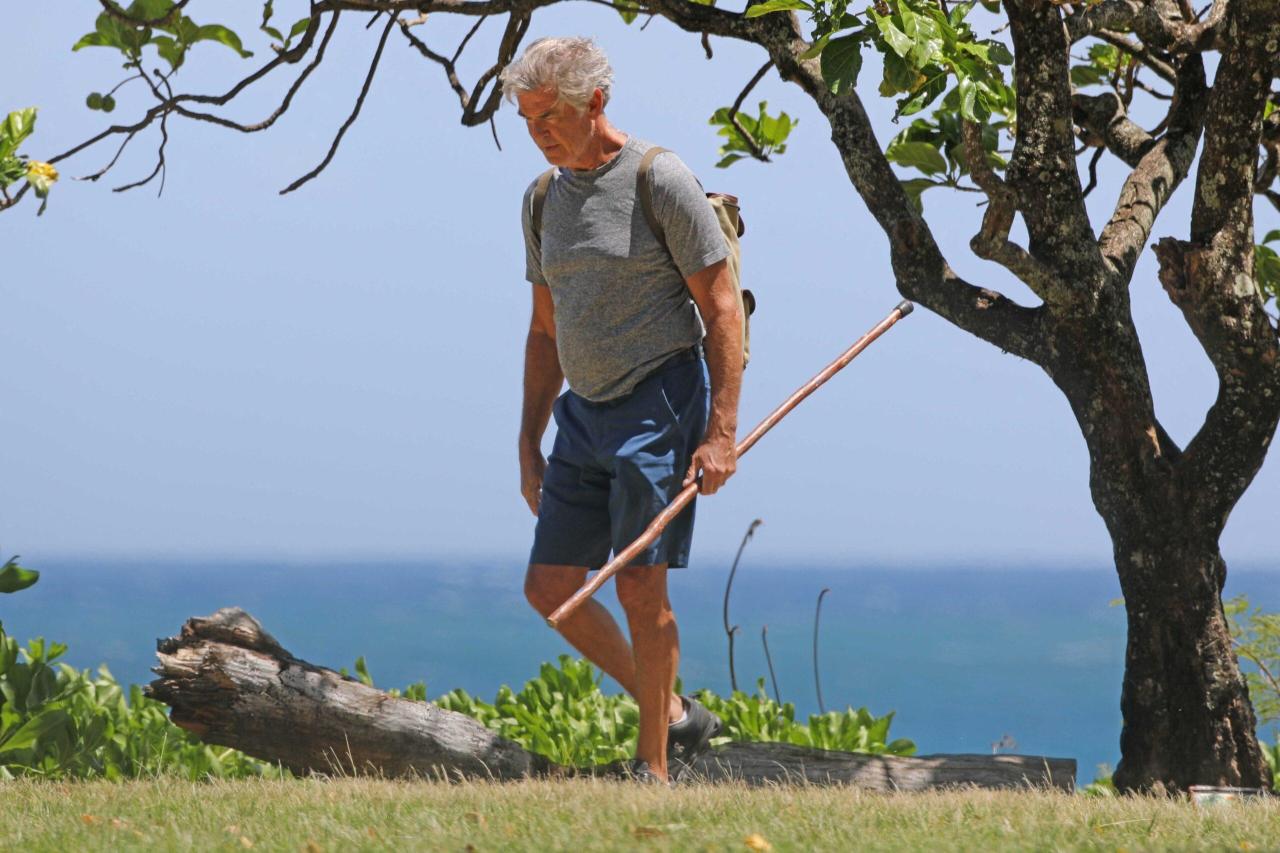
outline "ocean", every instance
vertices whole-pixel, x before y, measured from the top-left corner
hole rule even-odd
[[[821,589],[830,588],[822,604],[818,656],[826,709],[866,706],[873,714],[896,713],[889,737],[912,738],[921,754],[1010,752],[1076,758],[1080,783],[1092,781],[1100,765],[1114,766],[1119,756],[1119,700],[1125,644],[1125,619],[1117,580],[1111,568],[816,566],[765,567],[753,564],[748,548],[733,584],[729,620],[741,627],[734,645],[738,687],[753,691],[760,676],[773,696],[760,634],[764,625],[782,700],[795,703],[800,718],[819,709],[813,669],[814,610]],[[400,687],[423,679],[431,698],[458,687],[490,701],[501,683],[518,687],[545,661],[572,650],[525,604],[519,563],[413,560],[362,562],[220,561],[187,559],[91,560],[76,558],[31,564],[43,573],[35,587],[0,599],[0,617],[7,632],[23,641],[38,636],[70,645],[64,661],[82,670],[104,664],[122,684],[150,681],[156,640],[176,634],[186,618],[236,604],[252,614],[294,655],[323,666],[350,668],[362,654],[378,687]],[[681,675],[685,688],[731,689],[721,607],[729,563],[673,571],[669,588],[681,636]],[[1268,610],[1280,609],[1280,571],[1242,568],[1229,575],[1226,596],[1243,593]],[[600,597],[618,615],[611,586]]]

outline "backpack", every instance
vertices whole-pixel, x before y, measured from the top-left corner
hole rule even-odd
[[[727,260],[732,282],[741,304],[743,355],[744,370],[750,358],[749,329],[749,316],[755,311],[756,301],[752,291],[741,288],[739,239],[745,232],[745,224],[741,217],[737,197],[726,193],[713,192],[705,194],[715,213],[730,250]],[[637,195],[647,222],[660,243],[670,254],[661,225],[653,211],[650,172],[653,160],[666,149],[655,146],[645,152],[637,172]],[[541,237],[542,212],[549,186],[557,167],[552,167],[539,176],[531,201],[531,224],[534,235]]]

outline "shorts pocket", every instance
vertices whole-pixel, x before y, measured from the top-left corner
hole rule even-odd
[[[689,401],[691,380],[694,369],[698,367],[698,362],[690,362],[662,372],[658,376],[660,394],[667,412],[677,426],[681,426],[685,419]]]

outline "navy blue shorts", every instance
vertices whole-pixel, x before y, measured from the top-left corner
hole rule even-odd
[[[709,378],[703,358],[676,359],[641,381],[631,393],[619,399],[596,404],[568,390],[557,399],[552,411],[558,430],[544,479],[530,563],[598,568],[640,536],[649,524],[679,493],[693,453],[703,439],[710,406]],[[688,565],[695,510],[692,501],[650,546],[633,560],[632,565],[668,564],[672,569]]]

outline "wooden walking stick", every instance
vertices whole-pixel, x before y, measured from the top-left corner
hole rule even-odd
[[[619,553],[548,617],[546,623],[555,628],[598,590],[611,576],[624,567],[659,536],[668,524],[690,503],[698,491],[699,483],[695,482],[683,488],[676,497],[649,525],[641,536]],[[847,365],[872,342],[914,309],[913,303],[904,300],[883,320],[860,338],[834,361],[790,396],[737,445],[736,454],[740,458],[766,433],[780,420],[832,376]]]

